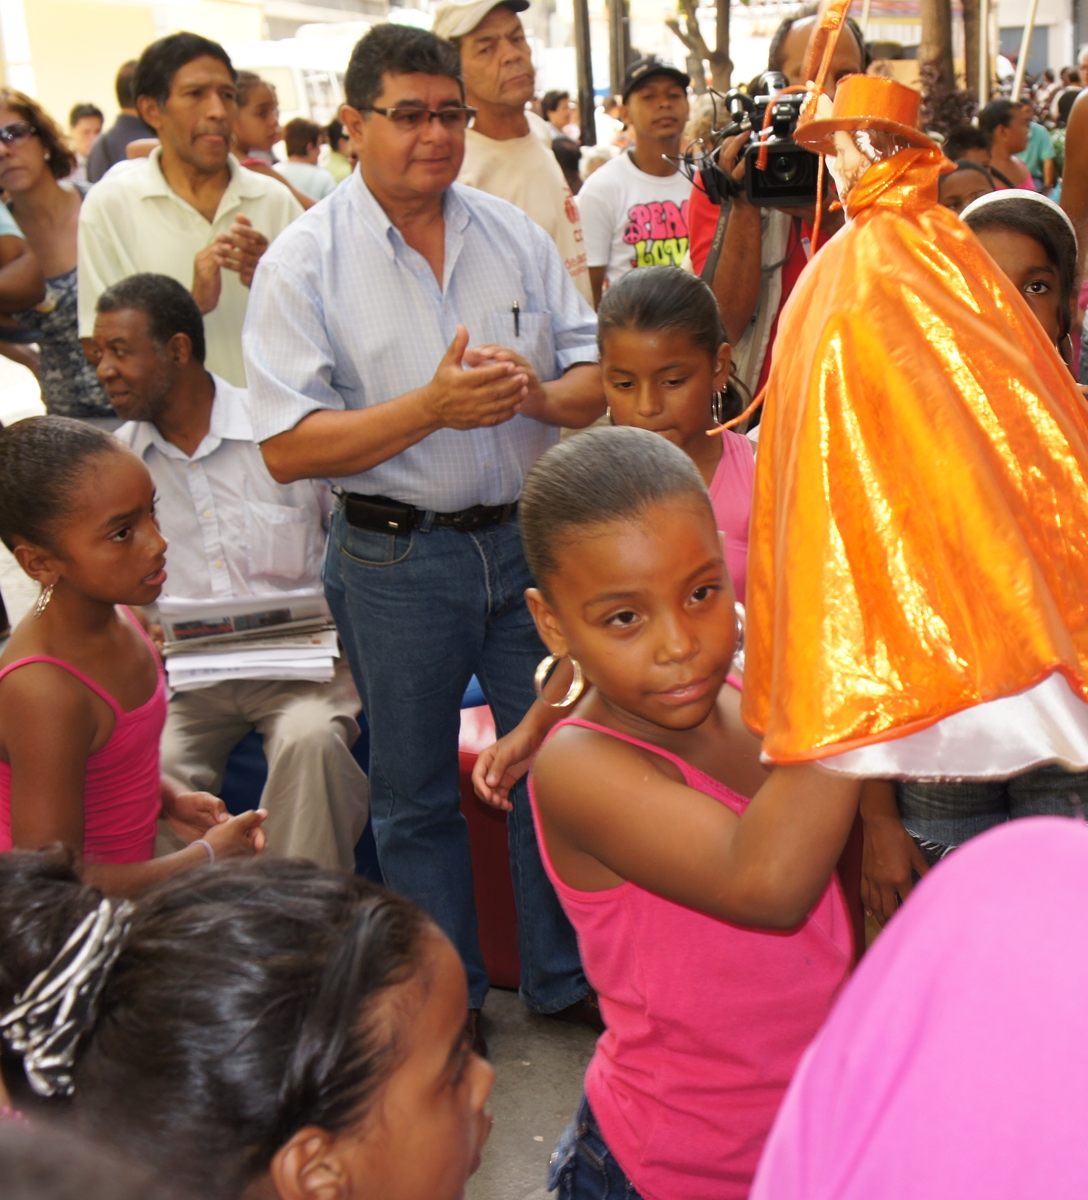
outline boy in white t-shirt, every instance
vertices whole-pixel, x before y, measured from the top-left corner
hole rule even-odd
[[[682,133],[688,117],[688,74],[652,56],[636,60],[628,69],[623,88],[624,118],[635,137],[635,146],[600,167],[586,181],[578,196],[595,305],[604,288],[639,266],[681,265],[688,251],[688,204],[692,184],[677,167]]]

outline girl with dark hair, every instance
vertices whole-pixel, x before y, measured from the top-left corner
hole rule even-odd
[[[165,543],[155,522],[152,480],[143,464],[109,436],[76,420],[39,416],[0,430],[0,538],[42,591],[33,610],[18,624],[0,657],[0,851],[62,842],[84,856],[86,878],[112,894],[129,894],[167,876],[224,856],[251,855],[264,847],[261,810],[230,818],[221,799],[187,791],[159,774],[159,741],[166,713],[165,687],[158,655],[139,622],[125,606],[151,604],[165,583]],[[160,812],[190,845],[174,854],[150,862]]]
[[[996,191],[996,186],[986,167],[976,162],[966,159],[955,161],[955,169],[940,177],[938,187],[940,204],[959,215],[966,206],[981,196]]]
[[[753,443],[729,429],[711,438],[706,433],[744,407],[737,385],[730,378],[730,353],[714,294],[704,281],[675,267],[650,267],[631,272],[604,293],[598,313],[598,344],[609,418],[613,425],[647,429],[677,445],[693,462],[707,487],[715,521],[722,538],[734,596],[742,604],[745,596],[747,540],[754,475]],[[479,755],[472,775],[476,789],[484,801],[506,809],[508,788],[527,770],[530,760],[559,716],[543,699],[535,703],[517,727]],[[562,665],[549,685],[548,695],[561,696],[571,681]]]
[[[281,135],[278,99],[275,88],[252,71],[240,71],[237,75],[237,110],[232,123],[234,151],[244,167],[271,166],[275,161],[272,150]]]
[[[567,440],[544,454],[528,476],[519,509],[526,554],[537,585],[526,596],[548,654],[537,679],[557,660],[568,660],[576,681],[560,704],[578,704],[551,734],[533,763],[531,796],[544,867],[576,932],[587,976],[596,990],[606,1027],[586,1076],[586,1098],[553,1159],[552,1181],[563,1198],[645,1196],[716,1200],[746,1197],[764,1138],[800,1055],[821,1024],[849,968],[853,940],[841,890],[831,877],[854,818],[861,784],[804,764],[763,772],[759,743],[739,719],[739,685],[730,672],[739,636],[721,542],[703,480],[688,456],[646,430],[596,428]]]
[[[77,161],[58,126],[36,101],[16,90],[0,88],[0,187],[7,193],[12,214],[37,257],[46,280],[46,298],[34,308],[14,314],[17,324],[34,333],[41,347],[40,378],[44,403],[50,413],[100,421],[112,428],[119,423],[82,349],[77,329],[77,236],[80,208],[87,185],[65,182]]]
[[[347,1200],[457,1200],[478,1163],[491,1123],[485,1107],[495,1076],[466,1038],[467,994],[464,971],[451,944],[417,907],[355,877],[291,860],[260,860],[237,870],[209,869],[159,885],[135,903],[113,901],[81,883],[66,863],[43,853],[0,856],[0,1034],[4,1079],[17,1107],[44,1114],[63,1109],[85,1137],[134,1159],[182,1193],[205,1200],[316,1200],[327,1195]]]
[[[279,120],[279,105],[276,88],[252,71],[240,71],[237,75],[237,109],[232,124],[233,148],[243,167],[275,179],[288,189],[304,209],[311,207],[316,201],[293,185],[290,181],[273,169],[276,160],[272,149],[282,136]]]
[[[1059,205],[1037,192],[1006,190],[978,198],[961,212],[961,217],[1021,294],[1060,353],[1066,355],[1076,310],[1078,243],[1072,222]],[[1077,355],[1071,354],[1065,359],[1075,373]]]
[[[708,437],[706,432],[744,407],[730,378],[730,353],[714,294],[704,281],[675,267],[652,267],[630,273],[605,292],[598,313],[598,338],[604,387],[612,423],[650,429],[679,446],[695,463],[708,489],[718,527],[726,541],[726,559],[737,600],[744,601],[748,528],[754,479],[753,444],[743,435],[726,430],[721,436]]]

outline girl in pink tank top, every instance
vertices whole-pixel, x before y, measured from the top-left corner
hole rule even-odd
[[[587,1073],[583,1106],[553,1159],[552,1183],[563,1197],[642,1197],[646,1200],[736,1200],[747,1195],[762,1144],[800,1056],[826,1016],[852,960],[852,939],[846,907],[833,873],[856,813],[861,783],[805,764],[763,771],[758,742],[740,722],[738,691],[727,682],[738,639],[733,592],[703,480],[684,453],[642,430],[598,428],[569,439],[542,456],[526,482],[520,508],[523,541],[538,587],[526,597],[551,659],[566,659],[589,688],[541,749],[533,766],[531,794],[543,862],[578,936],[586,974],[597,991],[606,1027]]]
[[[732,406],[734,385],[730,381],[730,352],[713,292],[704,281],[675,267],[652,267],[632,271],[604,293],[598,315],[598,338],[604,387],[612,424],[648,429],[678,445],[696,464],[708,489],[717,526],[723,537],[726,563],[737,601],[745,602],[748,530],[754,481],[754,448],[747,438],[731,431],[711,437],[706,432],[718,425],[724,408]]]
[[[0,431],[0,537],[22,567],[42,588],[35,610],[18,625],[0,660],[0,851],[63,842],[83,853],[87,879],[107,892],[126,893],[219,856],[254,853],[263,846],[262,812],[231,818],[221,800],[204,793],[188,793],[159,774],[159,740],[166,714],[166,693],[158,654],[138,621],[122,605],[150,604],[165,583],[165,543],[156,524],[151,479],[141,461],[104,433],[71,419],[32,418]],[[151,862],[157,821],[161,812],[191,844],[182,851]]]

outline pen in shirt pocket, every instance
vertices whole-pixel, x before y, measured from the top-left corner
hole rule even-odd
[[[519,302],[515,300],[511,307],[511,311],[514,333],[516,338],[520,338],[520,307]]]

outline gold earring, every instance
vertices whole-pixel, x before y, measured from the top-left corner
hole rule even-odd
[[[559,701],[549,701],[545,696],[543,690],[553,670],[561,660],[560,656],[548,654],[538,665],[534,674],[534,688],[540,701],[552,709],[564,709],[574,704],[581,694],[585,685],[584,673],[578,661],[571,657],[569,660],[573,671],[573,679],[567,691]]]
[[[35,617],[39,618],[43,615],[51,600],[54,592],[55,584],[51,583],[43,586],[33,608],[33,612]]]

